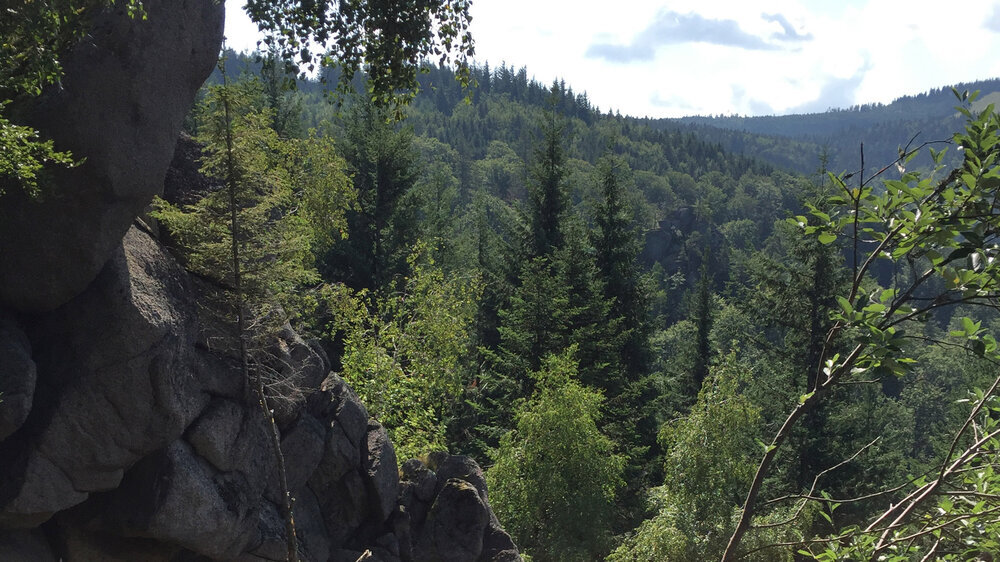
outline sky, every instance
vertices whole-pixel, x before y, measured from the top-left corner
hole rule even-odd
[[[472,0],[472,33],[476,43],[476,62],[527,68],[528,74],[546,85],[560,78],[577,93],[586,92],[593,106],[639,117],[677,117],[689,115],[763,115],[818,112],[872,102],[888,103],[895,98],[961,82],[1000,77],[1000,1],[943,2],[936,0],[549,0]],[[254,48],[257,31],[239,8],[243,0],[226,0],[228,45],[238,50]]]

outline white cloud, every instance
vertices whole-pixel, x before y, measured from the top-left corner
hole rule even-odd
[[[742,0],[616,0],[473,0],[472,13],[478,60],[524,67],[544,84],[561,77],[578,92],[585,91],[594,105],[632,115],[673,116],[697,113],[711,114],[787,112],[797,108],[823,109],[827,100],[840,105],[889,101],[900,96],[958,82],[1000,76],[1000,2],[975,14],[928,0],[912,0],[904,4],[882,0],[764,0],[749,2]],[[680,15],[679,23],[734,22],[723,27],[783,48],[768,50],[753,50],[718,44],[727,42],[722,36],[691,43],[691,25],[672,31],[688,41],[664,40],[655,34],[658,15],[671,12]],[[232,47],[253,47],[256,28],[234,7],[240,0],[227,0],[227,33]],[[649,47],[637,61],[627,65],[585,55],[592,44]]]
[[[256,25],[252,23],[242,8],[245,2],[244,0],[226,0],[226,15],[225,34],[228,47],[238,51],[251,51],[255,49],[259,34]]]

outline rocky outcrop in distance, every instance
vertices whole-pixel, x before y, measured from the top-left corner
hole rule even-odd
[[[183,115],[218,51],[222,8],[211,0],[145,0],[150,20],[135,23],[114,12],[100,17],[92,39],[67,60],[65,92],[47,93],[39,103],[55,117],[38,119],[39,127],[88,163],[57,175],[57,192],[37,202],[5,196],[0,205],[0,561],[83,561],[284,560],[286,542],[279,487],[266,423],[256,405],[248,403],[237,358],[223,342],[231,336],[198,302],[209,286],[186,272],[144,223],[135,219],[154,193],[161,191]],[[515,561],[521,556],[490,510],[482,471],[471,459],[439,453],[399,465],[388,434],[344,381],[333,372],[322,348],[285,326],[268,350],[276,371],[294,375],[298,392],[283,396],[275,407],[303,561]],[[168,192],[180,192],[192,169],[190,144],[182,144]]]

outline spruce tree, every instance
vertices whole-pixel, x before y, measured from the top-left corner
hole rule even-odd
[[[620,157],[605,155],[598,164],[597,177],[603,196],[595,210],[594,222],[597,227],[591,234],[598,276],[602,288],[606,319],[602,325],[610,329],[601,340],[608,347],[611,364],[605,371],[606,380],[597,386],[604,389],[607,397],[605,423],[602,429],[622,447],[628,458],[626,470],[628,486],[622,496],[626,521],[638,517],[643,510],[643,493],[659,473],[659,464],[655,457],[658,414],[655,401],[656,395],[650,376],[650,323],[648,319],[648,304],[637,259],[639,242],[624,195],[628,166]]]
[[[563,329],[570,344],[576,344],[581,383],[604,390],[608,397],[621,394],[624,384],[620,351],[622,347],[624,326],[622,319],[612,313],[613,301],[605,297],[605,286],[595,259],[594,250],[590,245],[581,220],[574,216],[565,221],[564,247],[553,255],[557,265],[556,272],[561,276],[557,281],[566,287],[568,307],[565,313],[565,324]],[[550,350],[549,354],[562,350]]]
[[[564,126],[553,112],[546,113],[546,119],[543,125],[543,141],[535,152],[535,163],[531,172],[533,182],[529,189],[531,230],[530,255],[534,257],[547,255],[564,245],[563,221],[568,209],[568,198],[565,182],[567,174],[563,142]]]
[[[549,354],[562,352],[571,342],[568,328],[570,317],[570,297],[561,262],[544,256],[533,258],[522,266],[519,278],[520,284],[514,290],[507,307],[500,311],[499,344],[497,351],[487,351],[490,368],[486,389],[494,435],[498,436],[509,427],[512,420],[514,402],[530,395],[533,389],[528,373],[539,369],[543,358]]]
[[[619,157],[607,155],[598,164],[598,177],[603,197],[597,206],[594,218],[597,229],[592,232],[591,240],[595,250],[596,262],[604,288],[604,296],[610,303],[610,317],[621,319],[623,340],[620,352],[621,364],[629,381],[634,381],[648,372],[650,359],[649,338],[650,330],[648,299],[643,288],[641,271],[637,259],[640,250],[638,235],[625,199],[624,178],[628,173],[628,165]]]
[[[319,279],[312,265],[309,227],[295,211],[301,194],[294,189],[287,164],[288,146],[271,127],[271,115],[266,111],[257,111],[260,91],[256,81],[230,85],[222,64],[224,85],[211,88],[202,108],[202,128],[197,138],[204,146],[202,172],[222,182],[222,188],[211,192],[196,202],[181,209],[160,200],[154,216],[165,224],[185,251],[188,268],[217,282],[221,318],[236,316],[233,333],[245,385],[245,400],[257,403],[269,431],[279,482],[283,494],[288,560],[298,560],[293,511],[293,499],[288,488],[280,438],[274,418],[274,401],[284,397],[274,390],[290,383],[280,379],[267,351],[287,317],[286,311],[299,287]]]
[[[354,289],[382,290],[388,287],[395,277],[403,275],[409,270],[406,259],[412,246],[417,241],[416,202],[412,189],[417,180],[416,154],[412,146],[412,133],[406,130],[398,130],[388,121],[388,112],[360,99],[353,107],[347,120],[345,136],[341,146],[357,195],[357,205],[347,213],[349,237],[336,245],[322,258],[321,269],[325,279],[342,282]]]
[[[691,296],[690,311],[689,316],[696,327],[696,355],[691,377],[692,386],[690,390],[692,397],[696,396],[701,389],[703,383],[708,376],[711,359],[711,346],[710,337],[712,326],[712,277],[709,271],[707,259],[703,259],[698,281]]]
[[[263,88],[264,99],[271,115],[272,128],[283,138],[290,138],[302,136],[302,97],[296,90],[295,76],[296,76],[294,64],[286,59],[282,59],[277,49],[272,47],[262,58],[261,63],[260,77]]]

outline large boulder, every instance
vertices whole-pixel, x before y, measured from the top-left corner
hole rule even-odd
[[[359,530],[370,516],[372,502],[369,498],[369,473],[364,464],[372,465],[368,453],[368,437],[369,415],[357,396],[339,376],[332,374],[323,382],[320,390],[311,396],[308,405],[308,411],[326,427],[326,437],[323,454],[319,463],[308,479],[308,489],[314,494],[323,519],[330,545],[335,550],[343,547],[349,540],[359,535]]]
[[[208,396],[191,375],[190,363],[194,337],[194,305],[188,297],[187,275],[157,243],[139,229],[132,229],[110,262],[87,291],[54,312],[33,319],[28,328],[38,365],[38,384],[31,413],[23,426],[0,446],[0,524],[9,527],[32,527],[53,514],[83,501],[90,493],[114,489],[120,483],[125,470],[145,456],[177,439],[208,403]]]
[[[477,463],[469,457],[436,452],[428,456],[427,463],[414,459],[405,462],[401,469],[400,509],[408,521],[409,528],[396,534],[405,535],[412,546],[411,559],[417,561],[439,561],[520,562],[521,558],[517,548],[508,534],[504,531],[489,505],[484,475]]]
[[[367,485],[372,503],[372,511],[378,523],[386,522],[395,509],[399,492],[398,466],[395,453],[387,432],[383,426],[371,419],[368,426],[367,443],[367,454],[364,464]]]
[[[216,63],[223,32],[224,3],[213,0],[144,0],[147,18],[130,18],[120,6],[96,17],[92,32],[62,59],[65,72],[60,84],[47,89],[41,97],[15,109],[59,149],[71,151],[76,159],[86,159],[79,168],[56,170],[42,197],[34,200],[12,191],[0,199],[0,304],[22,311],[52,310],[83,291],[107,262],[136,216],[161,189],[182,123],[198,90]]]
[[[259,526],[260,512],[266,502],[260,502],[260,486],[256,490],[247,482],[251,477],[241,471],[221,473],[197,455],[185,441],[179,440],[145,458],[128,472],[121,486],[114,491],[96,498],[92,504],[81,510],[85,515],[80,518],[84,526],[95,528],[116,536],[153,538],[165,544],[178,546],[214,559],[231,559],[248,549],[260,545]]]
[[[456,477],[446,481],[431,507],[419,539],[414,547],[414,559],[418,561],[458,562],[477,561],[482,553],[484,535],[489,523],[490,516],[486,505],[473,485]]]

